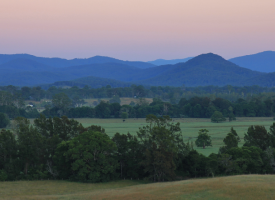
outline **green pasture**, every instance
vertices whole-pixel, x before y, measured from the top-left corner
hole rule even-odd
[[[273,122],[273,117],[262,117],[258,118],[252,117],[244,117],[242,118],[237,118],[237,120],[232,122],[214,123],[211,122],[210,119],[196,118],[191,118],[173,119],[175,123],[180,121],[180,125],[185,142],[186,141],[194,142],[197,136],[200,129],[208,129],[212,139],[212,147],[206,147],[206,149],[198,148],[194,144],[194,148],[204,155],[208,155],[212,153],[218,153],[219,147],[223,145],[223,140],[224,138],[230,130],[232,126],[237,132],[241,139],[241,146],[243,143],[243,138],[247,130],[250,125],[260,125],[265,126],[268,131]],[[107,134],[112,137],[116,133],[127,134],[128,132],[135,135],[139,128],[146,125],[145,119],[128,119],[124,122],[120,119],[108,119],[86,118],[82,118],[77,120],[85,127],[92,125],[99,125],[105,128]]]

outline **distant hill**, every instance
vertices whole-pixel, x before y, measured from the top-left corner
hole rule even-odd
[[[30,59],[22,58],[18,58],[7,62],[3,64],[0,64],[0,73],[2,69],[3,70],[7,70],[16,72],[23,71],[53,71],[57,69],[57,68],[40,63]]]
[[[179,59],[167,60],[163,59],[159,59],[152,61],[147,62],[158,66],[163,65],[175,64],[185,62],[193,58],[194,57],[187,57],[189,58]]]
[[[59,81],[68,81],[84,77],[91,76],[104,78],[111,79],[122,80],[126,80],[129,74],[133,75],[139,73],[142,69],[122,64],[114,63],[106,63],[102,64],[95,64],[75,66],[63,68],[49,68],[49,70],[26,70],[32,68],[32,67],[27,68],[27,66],[25,71],[20,68],[17,71],[12,68],[6,69],[2,69],[0,64],[0,85],[5,85],[28,86],[35,85],[48,84],[53,83]],[[17,62],[11,61],[7,65],[8,67],[10,63],[15,64]],[[39,67],[45,67],[42,63]]]
[[[36,85],[52,83],[57,81],[68,80],[61,74],[51,72],[33,71],[26,71],[16,72],[8,70],[0,70],[0,85],[5,85],[24,86],[36,86]],[[66,78],[72,79],[75,77],[68,77]]]
[[[75,76],[75,78],[78,78],[90,76],[105,78],[110,79],[114,79],[124,81],[128,80],[128,75],[133,75],[138,73],[143,70],[142,69],[135,67],[129,66],[124,64],[114,63],[105,63],[101,64],[95,64],[85,65],[75,66],[59,69],[58,68],[57,72],[62,73],[66,76]],[[71,79],[66,79],[69,80]]]
[[[133,81],[131,82],[142,80],[151,78],[164,73],[171,70],[172,69],[176,67],[176,65],[161,65],[163,66],[158,66],[141,70],[137,71],[137,72],[130,74],[132,73],[127,74],[127,75],[122,77],[118,79],[118,77],[114,77],[112,78],[117,79],[123,81],[129,81],[127,82]]]
[[[141,83],[151,85],[162,85],[179,86],[183,85],[190,86],[196,86],[215,85],[219,86],[228,85],[238,85],[241,80],[247,79],[258,76],[264,73],[254,71],[244,68],[238,66],[226,60],[220,56],[211,53],[200,55],[190,60],[185,63],[178,64],[176,68],[171,69],[163,74],[157,76],[143,81],[138,83]]]
[[[118,63],[127,65],[132,66],[143,69],[148,68],[156,66],[154,65],[149,63],[137,61],[125,61],[113,58],[101,56],[95,56],[90,58],[84,59],[73,59],[69,60],[60,58],[53,58],[37,57],[32,55],[26,54],[13,54],[9,55],[5,54],[0,54],[0,64],[2,64],[6,63],[15,59],[26,59],[35,61],[40,63],[46,65],[58,68],[62,68],[67,67],[81,65],[95,64],[110,63]]]
[[[242,67],[257,71],[264,72],[275,72],[275,51],[266,51],[264,52],[258,53],[256,54],[243,56],[230,59],[228,60]]]

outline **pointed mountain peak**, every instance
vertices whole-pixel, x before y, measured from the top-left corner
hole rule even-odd
[[[221,59],[226,60],[224,58],[219,55],[212,53],[205,53],[207,54],[202,54],[196,57],[210,58],[212,58],[213,60],[213,58],[217,59]]]
[[[206,53],[208,54],[202,54],[198,56],[197,56],[190,60],[185,63],[187,63],[192,65],[201,63],[202,62],[219,62],[224,61],[222,62],[227,61],[224,58],[216,54],[210,53]]]

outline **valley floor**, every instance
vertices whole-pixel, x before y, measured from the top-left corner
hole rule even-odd
[[[275,175],[243,175],[241,176],[233,176],[202,179],[193,179],[173,182],[153,183],[145,184],[144,182],[127,180],[105,183],[92,184],[86,183],[79,183],[63,181],[26,181],[4,182],[0,182],[0,199],[94,199],[122,199],[133,200],[137,199],[141,200],[146,199],[150,200],[159,199],[202,199],[206,200],[221,199],[247,199],[251,200],[256,199],[274,199],[275,195]]]

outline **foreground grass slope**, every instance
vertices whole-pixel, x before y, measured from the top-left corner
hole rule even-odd
[[[0,199],[128,199],[140,199],[138,200],[147,199],[221,199],[274,199],[275,191],[275,175],[243,175],[241,176],[235,176],[216,178],[200,179],[196,179],[173,182],[157,183],[144,184],[144,183],[136,181],[118,181],[114,182],[93,184],[77,183],[62,181],[28,181],[6,182],[0,182]]]

